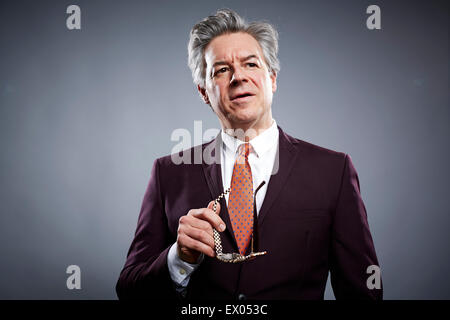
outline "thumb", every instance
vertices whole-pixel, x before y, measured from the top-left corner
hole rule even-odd
[[[214,211],[213,207],[214,201],[210,201],[207,207],[209,209]],[[219,214],[220,212],[220,204],[218,201],[216,207],[216,212],[214,213]]]

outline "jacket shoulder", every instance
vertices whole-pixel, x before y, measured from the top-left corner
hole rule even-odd
[[[339,159],[344,160],[347,155],[346,153],[334,150],[317,145],[304,140],[299,139],[291,136],[283,132],[283,133],[290,143],[302,153],[302,154],[321,158],[334,159],[338,160]]]
[[[201,165],[204,161],[205,156],[208,156],[211,152],[211,150],[204,150],[209,146],[213,147],[213,143],[215,142],[215,139],[211,140],[211,141],[185,149],[181,151],[160,157],[155,160],[155,164],[157,163],[163,167],[172,167],[174,166],[179,167],[183,167],[183,165]],[[213,155],[215,154],[213,149],[212,151]]]

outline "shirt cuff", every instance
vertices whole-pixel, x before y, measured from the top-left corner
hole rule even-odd
[[[167,258],[167,262],[170,275],[172,281],[179,286],[183,287],[187,287],[191,274],[197,269],[204,258],[204,254],[202,253],[197,261],[197,263],[193,264],[183,261],[178,255],[178,246],[176,241],[169,250]]]

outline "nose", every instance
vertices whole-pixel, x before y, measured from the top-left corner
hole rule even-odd
[[[230,83],[232,86],[236,86],[237,85],[241,82],[245,82],[248,81],[245,71],[238,67],[234,69]]]

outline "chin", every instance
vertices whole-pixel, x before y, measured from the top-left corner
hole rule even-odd
[[[229,118],[234,124],[239,125],[245,125],[249,124],[256,123],[258,119],[258,116],[254,114],[231,114]]]

